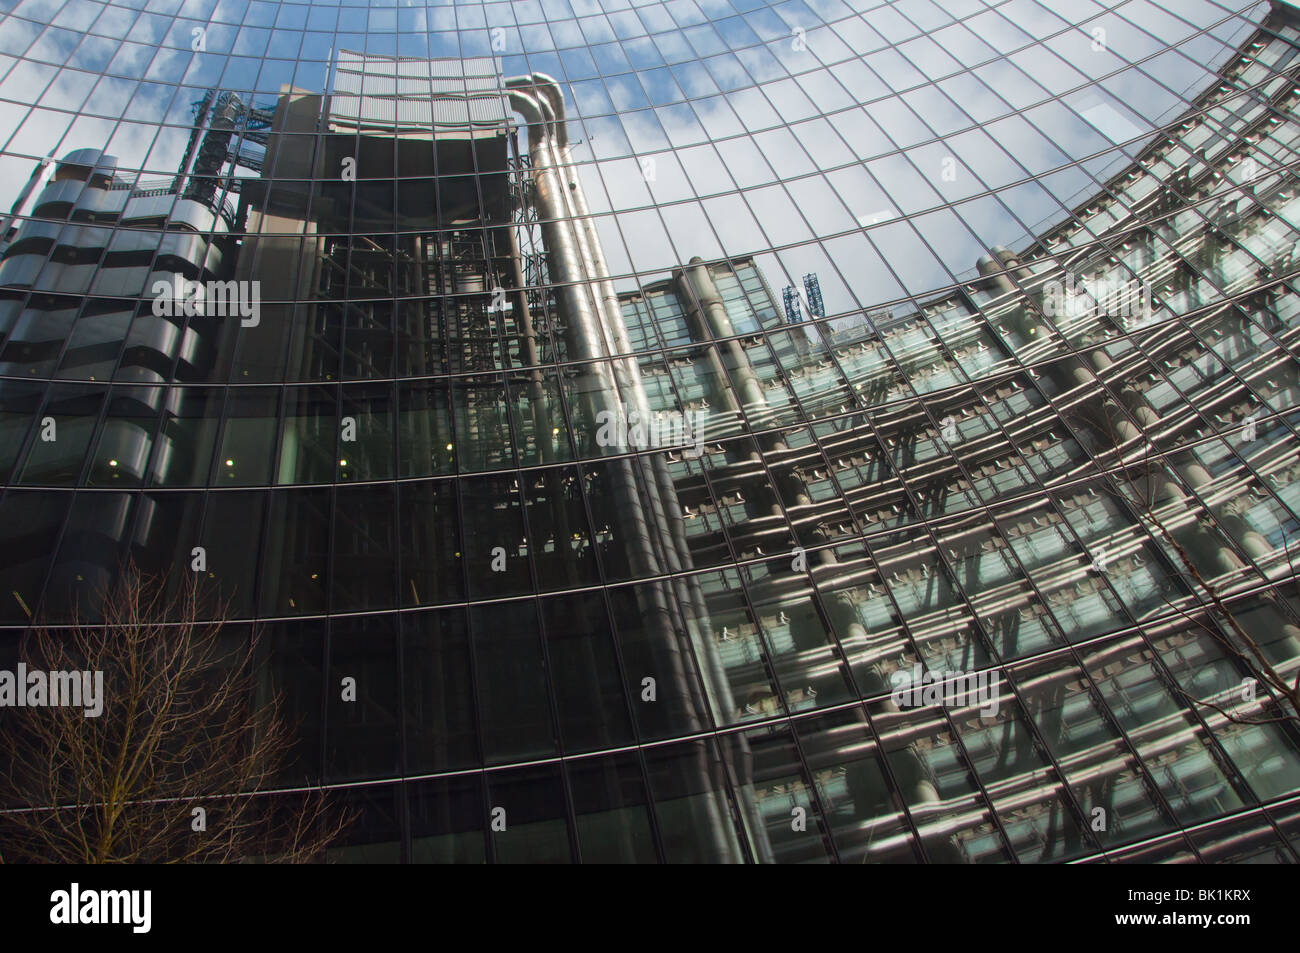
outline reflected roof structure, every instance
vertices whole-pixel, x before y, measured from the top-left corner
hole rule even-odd
[[[435,134],[456,134],[478,126],[498,127],[508,119],[498,63],[490,58],[427,60],[369,56],[344,50],[336,59],[329,120],[336,126],[348,123],[363,129],[376,128],[400,134],[434,129]]]

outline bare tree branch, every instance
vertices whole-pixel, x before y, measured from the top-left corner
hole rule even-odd
[[[325,850],[352,822],[355,816],[334,809],[322,791],[272,793],[291,752],[291,734],[282,720],[280,696],[256,702],[253,661],[259,637],[224,630],[225,603],[205,613],[198,585],[193,580],[169,597],[161,580],[142,577],[129,565],[115,588],[102,597],[103,625],[37,626],[26,637],[21,655],[29,671],[103,673],[103,713],[89,718],[84,707],[66,705],[10,709],[0,721],[0,765],[0,839],[5,845],[4,861],[57,863],[302,861],[323,860]]]

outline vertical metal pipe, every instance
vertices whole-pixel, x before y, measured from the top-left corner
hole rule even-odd
[[[530,122],[530,144],[538,208],[556,276],[564,284],[562,297],[570,323],[568,339],[577,359],[590,365],[592,386],[586,400],[593,411],[607,410],[622,414],[628,406],[648,416],[648,405],[613,292],[595,294],[589,307],[585,292],[606,280],[592,246],[600,244],[581,218],[586,203],[576,179],[564,180],[566,133],[563,122],[563,101],[556,84],[546,76],[506,80],[512,103]],[[623,456],[609,464],[617,518],[634,573],[649,576],[680,571],[659,477],[653,470],[639,486],[631,458]],[[676,644],[678,636],[671,608],[681,609],[680,579],[676,579],[666,588],[679,591],[672,600],[666,599],[662,584],[648,587],[656,595],[644,604],[649,626],[658,631],[664,646]],[[713,856],[728,860],[736,855],[728,808],[720,798],[707,798],[700,822],[711,835]],[[699,657],[699,645],[696,654],[707,681],[714,682],[718,676]]]

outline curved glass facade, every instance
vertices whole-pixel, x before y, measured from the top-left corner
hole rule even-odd
[[[199,0],[0,0],[0,436],[0,651],[8,658],[32,619],[66,622],[130,559],[177,584],[195,573],[225,599],[235,631],[261,629],[265,691],[282,691],[300,742],[284,786],[326,784],[362,812],[338,858],[452,862],[1000,862],[1300,860],[1300,715],[1269,675],[1294,685],[1300,666],[1300,591],[1293,566],[1300,500],[1299,230],[1300,15],[1284,4],[1199,0],[560,0],[359,4]]]

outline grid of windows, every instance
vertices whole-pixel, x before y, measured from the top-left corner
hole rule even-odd
[[[332,784],[363,813],[340,858],[424,861],[1046,862],[1068,860],[1300,860],[1300,709],[1257,676],[1300,673],[1300,599],[1294,555],[1300,523],[1300,266],[1300,16],[1289,6],[1240,0],[790,0],[538,0],[404,4],[235,0],[0,0],[0,274],[0,651],[9,652],[34,617],[65,621],[127,558],[178,581],[201,546],[207,583],[228,599],[233,625],[263,629],[267,678],[283,691],[301,741],[284,784]],[[899,687],[951,676],[979,692],[922,701]],[[188,283],[204,284],[208,307],[185,308]]]

